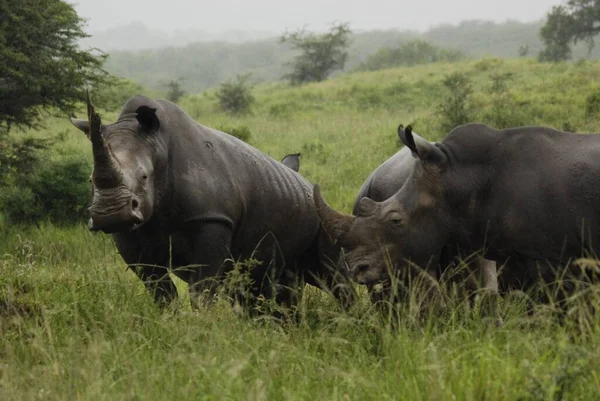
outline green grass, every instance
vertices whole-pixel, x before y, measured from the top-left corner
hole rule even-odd
[[[591,400],[600,398],[600,325],[597,319],[568,317],[566,323],[560,326],[548,309],[540,306],[533,317],[528,317],[520,300],[507,299],[501,306],[505,325],[499,328],[481,319],[457,299],[448,310],[419,321],[411,310],[403,311],[398,329],[390,329],[363,296],[354,310],[344,315],[330,298],[315,289],[307,289],[301,307],[302,323],[282,326],[267,319],[239,317],[225,301],[193,313],[187,303],[185,283],[177,282],[182,298],[170,311],[162,312],[155,308],[138,279],[125,266],[107,235],[91,235],[82,224],[73,228],[60,228],[45,224],[30,228],[11,227],[0,223],[0,399],[5,400],[197,400],[295,400]],[[458,70],[469,74],[475,90],[472,101],[473,112],[481,116],[493,103],[487,90],[492,72],[511,72],[515,74],[509,86],[515,110],[521,111],[528,123],[563,127],[567,122],[581,132],[599,131],[600,118],[585,115],[585,98],[599,87],[600,63],[545,65],[530,61],[484,60],[355,74],[300,88],[272,84],[256,87],[257,103],[252,116],[233,118],[217,111],[213,92],[187,97],[181,105],[199,121],[210,126],[247,126],[252,132],[251,143],[279,160],[285,153],[302,152],[301,171],[311,182],[320,182],[326,199],[334,206],[349,212],[358,189],[369,173],[398,149],[395,131],[398,123],[414,123],[414,130],[428,139],[442,139],[436,107],[445,94],[442,82],[445,75]],[[47,129],[33,135],[64,134],[68,139],[62,147],[89,153],[88,140],[66,120],[51,120]],[[117,113],[102,113],[105,122],[113,121]]]

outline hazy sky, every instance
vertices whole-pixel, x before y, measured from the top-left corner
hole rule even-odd
[[[353,29],[380,29],[391,28],[425,30],[431,26],[446,22],[453,23],[468,19],[488,19],[499,21],[514,19],[521,21],[531,21],[541,19],[552,6],[559,4],[564,0],[303,0],[297,1],[281,0],[73,0],[67,0],[73,3],[80,16],[89,18],[87,32],[95,32],[136,21],[140,21],[149,27],[169,32],[179,29],[197,29],[213,33],[237,29],[283,32],[287,29],[295,30],[305,25],[312,30],[321,30],[331,21],[350,22]]]

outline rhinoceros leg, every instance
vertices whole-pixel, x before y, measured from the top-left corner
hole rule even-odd
[[[465,295],[469,300],[472,307],[478,299],[481,307],[483,317],[496,319],[496,324],[501,324],[498,307],[498,302],[500,296],[498,286],[498,275],[496,266],[496,262],[484,258],[478,254],[474,254],[467,258],[466,262],[457,275],[459,285],[463,286],[461,293]]]
[[[494,318],[497,325],[502,325],[503,323],[500,315],[498,302],[500,296],[498,284],[498,275],[496,263],[478,256],[474,263],[476,269],[481,272],[482,286],[482,301],[484,309],[484,313],[486,317]]]
[[[295,313],[296,311],[293,307],[299,304],[302,297],[302,290],[303,282],[297,273],[298,270],[292,267],[298,267],[298,261],[288,261],[287,268],[278,269],[272,269],[272,271],[264,277],[262,283],[257,289],[259,293],[267,299],[273,299],[278,308],[267,312],[273,317],[285,321],[290,321],[294,319],[298,319],[299,315]],[[257,311],[253,308],[249,308],[250,315],[255,315]],[[279,261],[276,259],[272,259],[271,263]]]
[[[356,293],[353,286],[344,271],[343,262],[331,260],[320,260],[315,268],[311,269],[306,276],[306,283],[310,284],[328,293],[336,299],[340,304],[343,310],[349,310],[356,300]]]
[[[186,281],[188,280],[191,303],[193,308],[197,309],[201,304],[214,299],[218,285],[222,282],[225,272],[231,269],[231,263],[225,263],[230,256],[230,251],[232,235],[232,229],[223,223],[200,223],[195,231],[192,242],[193,247],[191,261]]]
[[[334,297],[341,305],[344,310],[348,310],[353,305],[356,300],[356,293],[348,274],[348,269],[342,256],[342,252],[340,247],[332,243],[328,235],[322,229],[319,234],[318,242],[316,248],[309,251],[309,258],[308,262],[309,266],[305,271],[304,277],[306,282],[321,289]]]
[[[177,296],[177,291],[175,286],[168,274],[168,242],[164,236],[160,234],[153,235],[141,232],[133,233],[121,233],[113,235],[118,250],[130,269],[134,271],[143,282],[145,286],[153,297],[156,303],[161,306],[165,306],[172,302]]]

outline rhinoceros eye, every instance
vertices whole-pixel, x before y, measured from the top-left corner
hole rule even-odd
[[[393,225],[395,226],[399,226],[403,224],[402,223],[403,221],[401,216],[397,213],[390,213],[388,216],[387,220]]]

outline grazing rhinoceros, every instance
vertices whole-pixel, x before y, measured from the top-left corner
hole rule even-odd
[[[360,202],[358,216],[346,216],[330,208],[321,197],[319,190],[315,187],[315,202],[325,228],[333,238],[348,250],[347,258],[354,276],[368,276],[371,281],[386,280],[388,276],[383,261],[381,243],[396,265],[397,271],[404,269],[408,261],[424,266],[438,263],[442,248],[449,244],[467,252],[481,251],[488,258],[502,264],[510,260],[510,269],[500,274],[499,285],[502,290],[531,288],[539,277],[547,283],[555,281],[557,269],[570,276],[584,273],[572,260],[585,255],[593,255],[600,241],[600,135],[567,133],[544,127],[526,127],[498,130],[482,124],[467,124],[456,128],[441,142],[433,144],[407,130],[400,136],[417,160],[405,185],[391,197],[380,203],[364,197]]]
[[[289,154],[285,155],[281,162],[288,167],[297,172],[299,172],[300,162],[300,153],[295,153],[297,154]]]
[[[368,198],[377,202],[381,202],[393,196],[407,181],[415,167],[417,161],[413,156],[410,148],[405,146],[376,168],[368,177],[361,187],[354,203],[353,213],[356,217],[360,212],[361,199]],[[470,259],[468,263],[473,271],[481,274],[483,286],[493,292],[497,292],[497,275],[495,262],[476,257]],[[445,267],[454,260],[450,260],[457,256],[449,247],[445,246],[440,257],[440,270],[434,273],[439,277]],[[357,282],[367,285],[371,290],[377,279],[373,280],[369,277],[370,271],[358,271],[355,277]],[[405,135],[404,126],[400,124],[397,131],[400,139]],[[475,282],[468,282],[472,291],[476,290],[478,286]],[[389,297],[388,293],[373,297],[374,300],[381,297]],[[410,126],[406,128],[411,130]]]
[[[231,259],[243,260],[251,257],[260,262],[250,270],[253,284],[249,290],[256,296],[261,295],[289,305],[295,302],[301,290],[299,285],[303,280],[317,286],[333,288],[334,295],[345,302],[352,302],[352,288],[345,283],[345,270],[329,262],[338,260],[340,248],[332,247],[322,229],[313,203],[311,184],[296,172],[235,137],[198,124],[178,106],[166,100],[153,100],[139,95],[128,100],[115,123],[103,126],[87,95],[88,120],[72,120],[73,124],[88,135],[92,144],[94,161],[93,180],[93,198],[90,210],[89,230],[111,233],[124,260],[140,277],[157,302],[166,303],[175,298],[177,293],[173,282],[167,273],[167,266],[172,266],[174,274],[189,283],[193,306],[204,289],[213,293],[216,286],[232,267]]]

